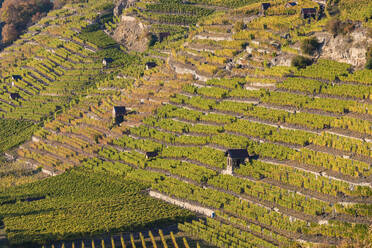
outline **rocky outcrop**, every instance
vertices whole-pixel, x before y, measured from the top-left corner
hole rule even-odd
[[[280,53],[279,55],[275,57],[270,61],[272,66],[291,66],[291,62],[293,58],[296,55],[284,53]]]
[[[123,10],[125,9],[127,4],[127,0],[119,0],[115,2],[115,7],[113,12],[115,16],[119,16],[121,15]]]
[[[145,51],[148,47],[151,37],[148,36],[148,27],[144,24],[137,18],[130,16],[123,15],[120,22],[118,26],[114,32],[113,37],[117,42],[125,46],[129,50],[141,52]]]
[[[335,37],[329,33],[325,32],[321,32],[314,34],[323,45],[321,51],[321,57],[323,58],[332,59],[337,61],[351,64],[356,67],[360,68],[365,66],[366,60],[366,54],[368,46],[372,44],[372,39],[368,37],[368,30],[362,27],[358,27],[352,32],[346,35],[339,35]]]
[[[137,0],[116,0],[115,3],[115,5],[114,12],[113,12],[115,16],[120,16],[123,12],[124,9],[133,5],[134,5]]]

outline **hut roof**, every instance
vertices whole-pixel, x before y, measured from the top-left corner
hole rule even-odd
[[[232,158],[245,158],[249,157],[249,155],[246,149],[230,149],[226,151],[226,155]]]
[[[126,112],[126,108],[123,106],[114,106],[113,109],[116,114],[125,114]]]

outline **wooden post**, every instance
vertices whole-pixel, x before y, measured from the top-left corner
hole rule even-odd
[[[163,245],[164,248],[168,248],[168,246],[164,237],[162,230],[159,230],[159,234],[161,238]]]
[[[130,238],[132,246],[132,248],[136,248],[136,247],[133,235],[131,234],[130,233]]]
[[[149,231],[149,235],[151,239],[152,245],[153,243],[153,248],[157,248],[157,245],[154,237],[151,231]]]
[[[121,234],[120,240],[121,238],[121,242],[122,248],[126,248],[123,236]]]
[[[174,232],[170,232],[170,235],[175,248],[179,248],[178,244],[177,243],[176,239],[173,233]]]
[[[185,246],[185,248],[190,248],[190,247],[185,237],[183,237],[183,241]]]
[[[145,239],[144,238],[141,232],[139,234],[141,240],[142,246],[143,248],[147,248],[146,245]]]
[[[105,248],[105,243],[103,238],[101,241],[101,248]]]
[[[115,242],[113,237],[111,237],[111,242],[112,248],[115,248]]]

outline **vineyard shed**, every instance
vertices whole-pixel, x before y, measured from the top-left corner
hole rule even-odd
[[[22,77],[19,75],[12,75],[12,80],[13,80],[17,82],[18,80],[22,80]]]
[[[102,64],[105,66],[109,66],[108,65],[113,62],[113,59],[111,58],[105,58],[102,60]]]
[[[161,42],[164,40],[169,36],[170,36],[170,32],[160,32],[158,35],[158,40]]]
[[[246,159],[250,158],[249,157],[249,155],[246,149],[230,149],[226,151],[225,156],[227,156],[227,172],[230,174],[232,174],[233,170],[235,167],[239,167],[239,165],[245,163]]]
[[[271,4],[269,3],[262,3],[261,6],[261,10],[264,11],[266,11],[269,7],[270,9]]]
[[[10,99],[15,100],[19,99],[20,97],[19,93],[10,93],[10,97],[9,95]]]
[[[123,106],[114,106],[113,109],[112,113],[113,115],[113,119],[116,124],[119,124],[124,121],[124,116],[126,113],[126,108]]]
[[[314,8],[302,8],[301,11],[301,16],[303,19],[312,18],[310,17],[315,18],[316,16],[317,10]]]
[[[269,3],[262,3],[261,6],[260,14],[263,15],[267,9],[271,7],[271,4]]]
[[[152,69],[153,68],[157,66],[158,65],[154,62],[147,62],[146,65],[146,70]]]
[[[146,155],[145,153],[146,159],[148,159],[155,158],[158,154],[158,152],[154,151],[152,152],[146,152]]]

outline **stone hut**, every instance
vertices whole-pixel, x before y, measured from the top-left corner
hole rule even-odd
[[[158,38],[159,42],[161,42],[167,38],[169,35],[170,37],[170,32],[161,32],[158,34]]]
[[[266,10],[271,7],[271,4],[269,3],[262,3],[261,5],[260,14],[263,15],[264,15]]]
[[[261,11],[265,11],[272,6],[271,5],[270,3],[262,3],[261,6]]]
[[[158,65],[154,62],[147,62],[146,65],[146,70],[152,69],[153,68],[157,66]]]
[[[113,119],[116,124],[119,124],[124,121],[124,116],[126,113],[126,108],[123,106],[114,106],[113,109],[112,113],[113,115]]]
[[[247,158],[248,160],[249,156],[249,155],[246,149],[230,149],[226,151],[225,156],[227,156],[227,168],[226,170],[227,174],[232,174],[234,168],[236,168],[240,166],[240,164],[244,164]]]
[[[16,100],[20,98],[20,97],[19,93],[10,93],[10,94],[9,98],[13,100]]]
[[[109,66],[108,65],[113,62],[113,59],[111,58],[105,58],[102,60],[102,64],[105,66]]]
[[[146,154],[145,155],[147,160],[154,158],[158,155],[158,152],[156,151],[152,151],[154,152],[146,152]]]
[[[12,80],[18,82],[16,81],[22,80],[22,77],[19,75],[12,75]]]
[[[303,19],[312,18],[310,17],[314,18],[316,17],[317,11],[315,8],[302,8],[301,11],[301,16]]]

